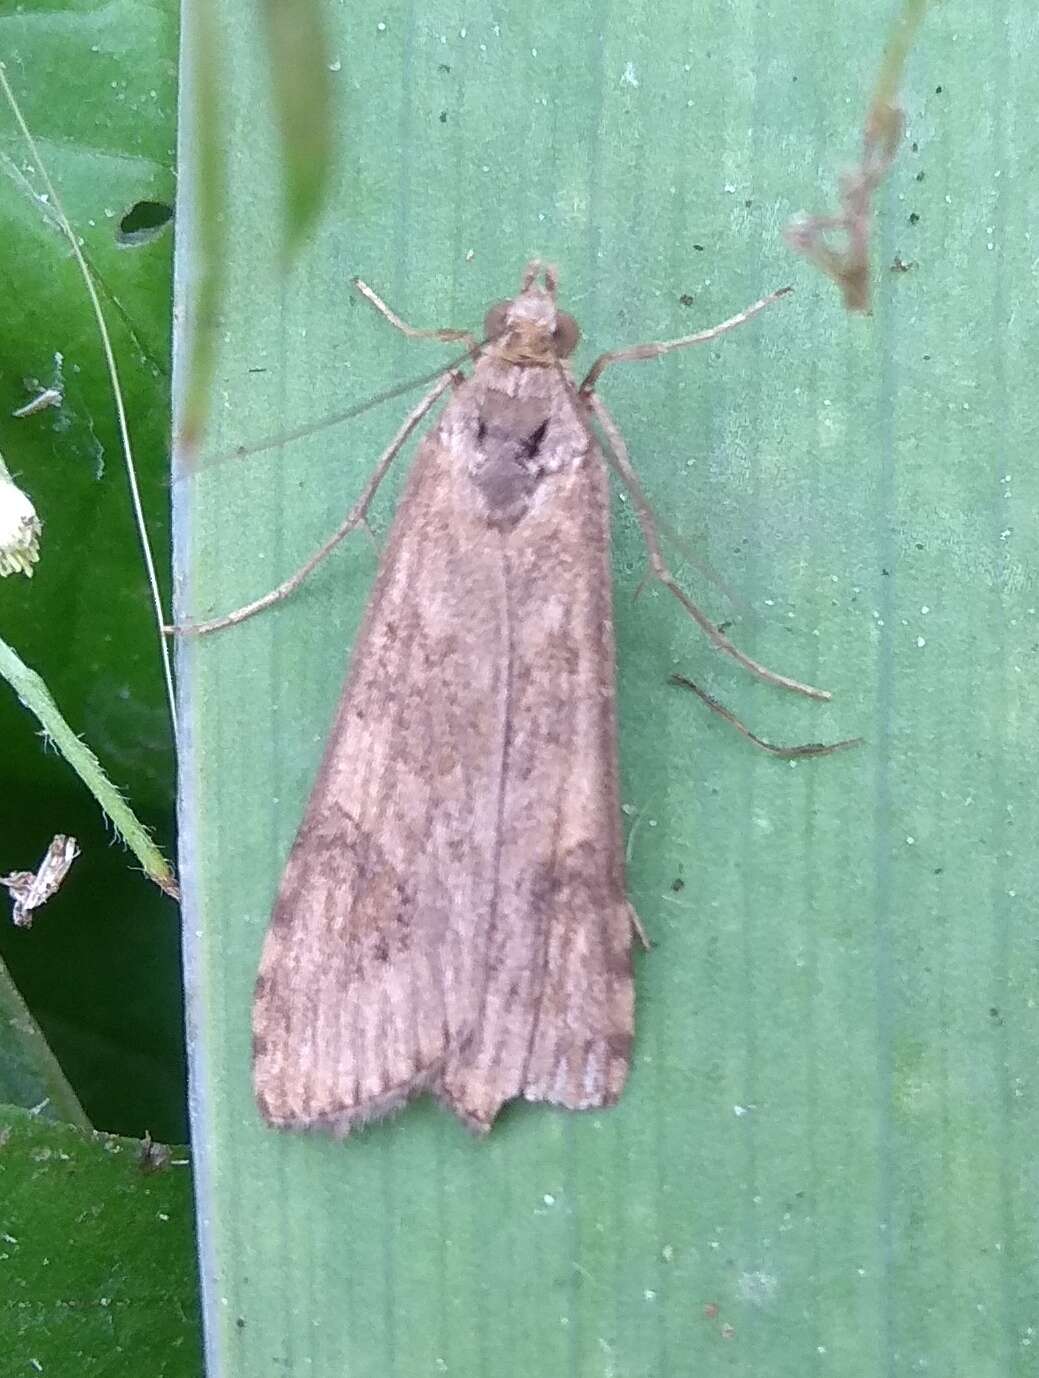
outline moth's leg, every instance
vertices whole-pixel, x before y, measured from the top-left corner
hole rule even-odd
[[[863,738],[845,739],[832,744],[810,743],[792,746],[782,746],[770,743],[755,734],[727,708],[693,681],[680,674],[671,674],[670,683],[691,690],[711,709],[758,747],[771,755],[784,759],[791,759],[829,754],[862,744]]]
[[[642,923],[634,907],[629,904],[628,906],[629,918],[632,930],[637,936],[642,949],[647,952],[652,950],[652,944]]]
[[[612,450],[612,463],[631,495],[648,554],[651,574],[671,592],[714,644],[763,681],[797,692],[814,699],[828,700],[833,696],[828,692],[803,683],[768,669],[739,650],[689,597],[673,577],[662,556],[653,515],[630,460],[625,443],[612,417],[595,392],[586,395],[585,401],[602,428]]]
[[[331,551],[365,519],[368,509],[385,474],[408,438],[439,398],[456,380],[453,371],[441,376],[435,386],[410,413],[379,460],[373,473],[356,504],[339,528],[299,570],[266,595],[223,616],[206,622],[181,624],[163,627],[166,634],[187,635],[205,634],[237,624],[291,595]]]
[[[686,348],[709,342],[750,320],[774,302],[792,291],[792,287],[784,287],[759,300],[738,314],[710,328],[695,334],[669,341],[642,344],[604,353],[593,364],[580,386],[579,392],[585,396],[592,392],[596,382],[606,367],[619,362],[653,359],[675,350]]]
[[[413,327],[405,322],[360,278],[354,277],[352,281],[357,290],[397,329],[410,338],[421,339],[433,339],[445,342],[461,341],[466,344],[471,356],[475,359],[479,355],[480,345],[470,331],[447,328],[437,329],[422,329]]]

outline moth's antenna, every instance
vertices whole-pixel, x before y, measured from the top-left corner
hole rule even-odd
[[[191,476],[200,471],[233,459],[242,459],[311,435],[360,415],[369,410],[418,388],[435,382],[445,374],[454,373],[464,364],[473,360],[472,350],[467,352],[456,359],[420,376],[394,386],[337,412],[329,414],[317,421],[267,437],[248,445],[242,445],[220,452],[194,464],[176,476],[177,480]],[[485,339],[477,343],[477,358],[490,341]]]

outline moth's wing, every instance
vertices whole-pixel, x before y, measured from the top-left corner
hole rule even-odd
[[[263,952],[254,1003],[254,1083],[260,1111],[275,1126],[325,1125],[345,1134],[353,1124],[385,1114],[439,1078],[449,1047],[468,1038],[480,985],[471,925],[493,905],[495,806],[504,740],[506,677],[504,586],[498,538],[474,517],[453,462],[433,431],[420,448],[394,524],[353,656],[352,668],[311,799],[287,864]]]
[[[570,472],[546,479],[544,497],[504,541],[510,622],[508,705],[497,888],[483,963],[484,979],[472,1042],[451,1054],[435,1089],[437,1096],[475,1129],[487,1129],[504,1102],[519,1096],[575,1108],[602,1106],[617,1100],[627,1074],[633,1030],[632,913],[625,897],[616,760],[615,679],[609,552],[608,484],[604,462],[582,428],[585,461]]]

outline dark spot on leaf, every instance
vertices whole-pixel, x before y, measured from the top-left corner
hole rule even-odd
[[[149,242],[162,234],[173,217],[173,208],[167,203],[145,200],[135,203],[120,220],[116,234],[117,243],[126,246],[135,246]]]

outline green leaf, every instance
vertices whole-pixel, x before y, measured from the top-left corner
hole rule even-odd
[[[169,866],[115,785],[107,778],[96,757],[71,729],[38,674],[30,667],[0,638],[0,678],[12,688],[25,708],[35,715],[45,735],[94,796],[115,832],[142,864],[146,875],[171,897],[177,897],[176,885]]]
[[[4,966],[0,962],[0,1102],[31,1109],[48,1119],[67,1121],[87,1131],[92,1127],[43,1035]]]
[[[0,344],[0,448],[18,484],[30,494],[44,525],[35,577],[0,583],[0,635],[38,672],[73,730],[100,760],[166,853],[172,842],[173,754],[153,615],[127,495],[111,389],[89,300],[37,168],[5,103],[0,105],[0,286],[5,304]],[[141,203],[172,204],[176,5],[35,0],[0,15],[0,59],[96,276],[121,372],[146,514],[163,574],[168,525],[168,398],[171,232],[144,243],[124,243],[120,224]],[[116,845],[95,802],[40,738],[37,725],[11,693],[0,693],[3,814],[0,873],[23,868],[58,832],[76,835],[83,851],[67,884],[28,933],[0,925],[2,957],[92,1120],[107,1127],[174,1138],[184,1133],[178,914],[143,877],[131,855]],[[63,404],[18,420],[10,415],[36,394],[37,384],[61,389]]]
[[[54,1375],[148,1374],[160,1378],[197,1378],[201,1371],[199,1312],[192,1218],[191,1184],[185,1151],[54,1125],[9,1106],[0,1106],[0,1194],[3,1204],[0,1262],[4,1282],[2,1305],[6,1372]]]
[[[273,893],[316,768],[376,560],[364,538],[346,546],[287,604],[231,631],[182,646],[190,1000],[212,1373],[662,1376],[687,1373],[864,1378],[918,1370],[998,1378],[1030,1373],[1038,1213],[1029,1177],[1036,1131],[1035,862],[1035,432],[1030,144],[1039,89],[1026,6],[935,5],[906,70],[907,140],[876,201],[874,315],[847,317],[831,284],[782,246],[780,228],[796,210],[828,204],[841,163],[854,159],[886,35],[875,5],[855,0],[824,25],[811,5],[509,6],[492,16],[444,3],[389,4],[374,23],[336,12],[329,50],[342,56],[335,108],[351,128],[328,225],[284,279],[272,241],[280,174],[262,51],[241,3],[226,0],[229,189],[235,223],[213,455],[294,427],[428,369],[449,350],[402,339],[347,289],[358,272],[414,325],[478,326],[487,304],[514,292],[528,256],[559,264],[562,302],[582,323],[581,367],[603,349],[681,334],[721,319],[788,280],[796,294],[712,348],[606,371],[600,385],[658,511],[738,595],[730,602],[676,556],[678,571],[748,654],[835,693],[823,707],[756,683],[710,649],[663,589],[633,598],[646,562],[628,502],[616,502],[615,564],[622,766],[631,896],[656,947],[638,958],[637,1054],[621,1105],[597,1116],[518,1105],[479,1143],[425,1103],[346,1142],[273,1133],[260,1123],[249,1088],[249,1001]],[[240,461],[209,465],[177,488],[182,614],[213,616],[266,592],[335,529],[408,404]],[[684,671],[771,741],[865,736],[865,748],[818,761],[772,761],[667,680]],[[388,494],[372,524],[384,534],[393,502]]]

